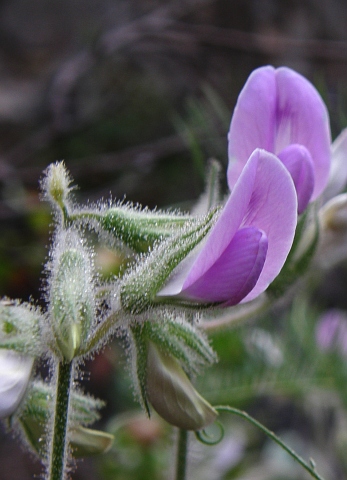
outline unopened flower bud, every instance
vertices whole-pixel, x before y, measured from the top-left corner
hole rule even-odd
[[[334,197],[323,206],[320,212],[320,218],[321,224],[323,229],[328,229],[336,231],[347,231],[347,193]]]
[[[75,231],[71,230],[62,232],[57,242],[56,250],[54,254],[50,295],[50,302],[53,332],[58,349],[66,360],[71,361],[79,352],[89,334],[94,320],[95,304],[91,261],[89,254]]]
[[[70,190],[71,192],[70,182],[71,184],[71,179],[65,167],[64,162],[57,162],[50,165],[45,172],[46,174],[42,182],[42,189],[46,198],[53,203],[57,205],[63,210],[66,206],[67,201]]]
[[[85,428],[85,426],[91,424],[100,418],[98,411],[103,405],[103,402],[92,397],[84,395],[73,390],[71,392],[71,415],[70,440],[72,452],[75,457],[84,456],[105,452],[111,445],[113,436],[107,433]],[[24,437],[31,448],[43,458],[46,454],[45,442],[42,441],[45,437],[51,417],[51,410],[54,403],[54,392],[52,386],[44,382],[38,381],[34,381],[32,384],[24,403],[18,415],[18,420]]]
[[[180,214],[176,212],[169,212],[151,211],[147,209],[140,210],[129,205],[117,205],[109,207],[102,205],[96,209],[82,209],[71,212],[69,219],[82,224],[86,224],[107,239],[111,245],[119,242],[138,253],[146,253],[154,244],[172,236],[176,233],[177,229],[182,227],[188,223],[192,223],[192,217]]]
[[[7,299],[3,299],[0,303],[0,347],[16,351],[17,352],[27,354],[34,357],[39,356],[47,349],[43,342],[41,328],[44,318],[40,311],[29,304],[21,303]]]
[[[195,389],[176,359],[171,356],[166,354],[158,348],[150,341],[148,345],[146,392],[148,400],[159,415],[169,423],[182,429],[198,431],[204,428],[215,420],[217,413],[213,408]]]
[[[316,258],[316,263],[323,267],[331,267],[337,263],[347,258],[347,194],[340,194],[327,202],[321,209],[319,213],[319,217],[321,229],[321,233]]]

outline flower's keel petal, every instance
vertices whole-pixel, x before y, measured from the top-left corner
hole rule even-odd
[[[314,167],[312,158],[309,152],[304,146],[296,144],[292,144],[280,152],[278,156],[289,172],[293,179],[297,194],[298,200],[298,214],[302,213],[306,208],[312,195],[314,187]]]
[[[182,294],[187,298],[210,302],[221,302],[232,305],[239,303],[252,289],[256,284],[265,261],[268,243],[265,234],[261,231],[253,227],[246,227],[239,230],[235,235],[225,250],[211,268],[193,283],[187,282],[183,285]]]
[[[328,112],[324,103],[318,92],[308,80],[296,72],[286,67],[282,67],[276,70],[277,98],[276,125],[277,131],[276,140],[276,144],[274,153],[278,154],[282,149],[290,144],[300,144],[304,146],[309,150],[314,164],[315,182],[312,200],[314,200],[323,190],[326,185],[330,168],[330,145],[331,141]]]

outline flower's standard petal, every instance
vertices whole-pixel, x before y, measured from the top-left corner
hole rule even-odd
[[[314,185],[314,165],[309,151],[303,145],[292,144],[287,147],[278,154],[278,157],[285,166],[291,175],[295,186],[298,198],[298,212],[299,214],[303,212],[307,206],[313,193]]]
[[[227,175],[230,189],[233,188],[243,168],[253,151],[257,148],[261,148],[274,153],[276,128],[275,117],[277,97],[275,70],[272,66],[266,66],[258,69],[252,72],[242,90],[238,98],[231,121],[230,129],[228,135],[228,149],[229,163]]]
[[[277,155],[286,147],[292,144],[299,144],[304,146],[311,154],[314,170],[314,187],[311,200],[314,200],[323,190],[326,185],[330,167],[330,136],[329,119],[326,107],[319,94],[312,84],[302,76],[289,68],[283,67],[276,70],[272,67],[267,66],[255,70],[250,76],[241,92],[232,118],[228,137],[229,143],[228,185],[232,189],[249,156],[255,148],[261,148],[269,151]]]
[[[258,156],[258,167],[251,199],[243,221],[243,226],[254,226],[264,231],[268,240],[268,250],[264,267],[254,288],[243,301],[247,301],[256,297],[266,289],[279,273],[283,266],[293,242],[297,221],[297,196],[293,181],[288,171],[277,157],[263,150],[256,150],[251,156]]]
[[[282,67],[276,70],[277,99],[276,122],[277,133],[274,153],[277,154],[285,147],[294,143],[300,144],[306,147],[309,151],[313,160],[315,176],[315,182],[312,200],[314,200],[323,190],[327,183],[330,167],[330,145],[331,141],[328,112],[324,103],[318,92],[308,80],[296,72],[286,67]]]
[[[27,389],[33,365],[33,358],[8,350],[0,350],[0,418],[5,418],[13,414],[18,407]]]
[[[200,277],[193,283],[186,281],[183,286],[181,294],[186,298],[194,300],[209,302],[223,302],[227,305],[234,305],[238,303],[250,292],[257,282],[265,261],[268,243],[264,232],[253,227],[246,227],[237,231],[231,241],[215,263]]]

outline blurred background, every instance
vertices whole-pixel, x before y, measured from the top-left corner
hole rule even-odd
[[[206,166],[212,156],[227,166],[227,131],[236,98],[252,69],[266,64],[291,66],[313,82],[325,100],[330,113],[333,139],[347,124],[347,3],[343,0],[74,0],[0,0],[0,295],[41,303],[42,273],[51,231],[52,217],[47,205],[40,201],[39,184],[43,169],[56,160],[64,160],[78,188],[74,196],[81,202],[121,198],[153,208],[172,206],[188,209],[203,191]],[[221,362],[201,378],[201,391],[214,403],[226,402],[246,409],[283,436],[306,457],[313,456],[328,479],[347,479],[347,463],[343,453],[347,444],[346,387],[346,348],[320,349],[314,332],[320,315],[327,308],[347,309],[347,268],[343,263],[323,274],[312,293],[302,296],[289,312],[273,312],[255,325],[212,336]],[[112,430],[118,424],[113,414],[132,411],[131,419],[125,416],[113,451],[104,457],[81,462],[73,479],[169,479],[172,433],[158,418],[148,424],[138,412],[121,347],[115,342],[86,367],[86,390],[108,402],[100,426]],[[227,435],[220,445],[209,449],[193,442],[190,479],[286,480],[307,478],[275,446],[238,420],[225,418]],[[0,479],[29,479],[41,472],[39,463],[1,431],[0,444]],[[107,276],[116,268],[113,257],[105,250],[98,252],[99,265]]]

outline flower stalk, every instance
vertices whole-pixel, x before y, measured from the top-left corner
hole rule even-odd
[[[50,455],[49,476],[49,480],[64,480],[67,471],[69,456],[68,425],[70,392],[72,380],[73,368],[73,362],[58,362],[57,367],[57,375],[56,396],[54,417],[53,428],[51,438],[52,443]]]
[[[223,412],[230,413],[238,416],[246,420],[254,426],[261,430],[264,433],[272,440],[276,443],[294,459],[298,463],[316,480],[325,480],[322,476],[317,473],[314,462],[311,458],[309,464],[301,457],[291,448],[284,442],[273,432],[268,429],[254,418],[247,413],[243,411],[233,407],[227,406],[215,406],[215,410],[222,413]]]
[[[187,461],[188,441],[188,431],[184,429],[179,429],[178,434],[177,446],[176,463],[176,475],[175,480],[186,480]]]

